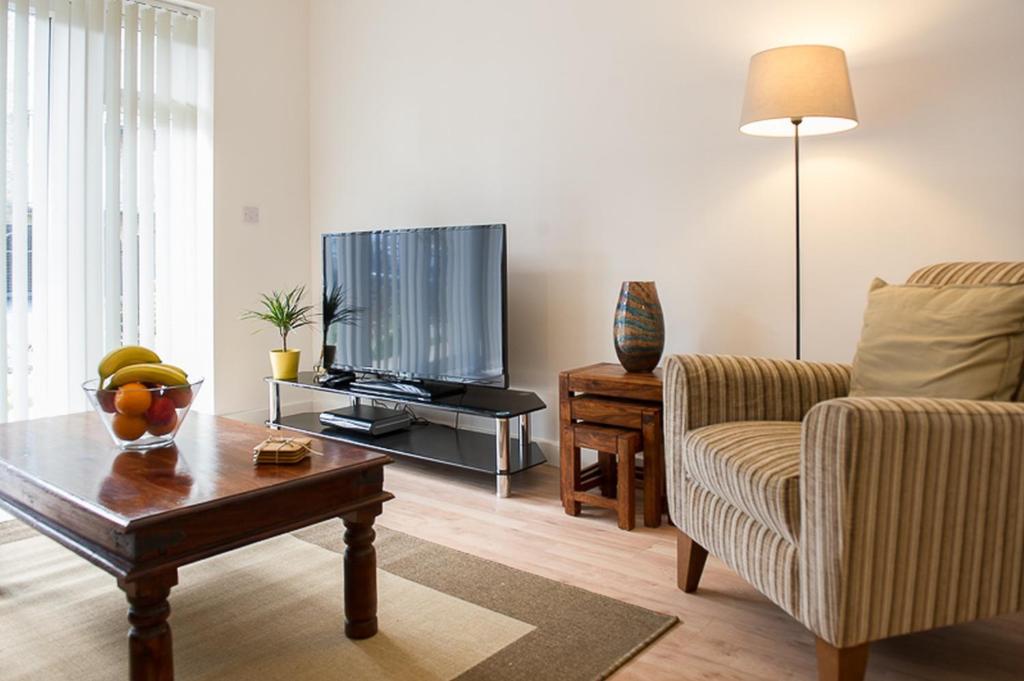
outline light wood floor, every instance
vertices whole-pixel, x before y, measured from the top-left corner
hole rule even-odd
[[[697,594],[685,594],[675,588],[675,529],[667,525],[651,530],[640,527],[631,532],[617,530],[611,512],[591,508],[577,519],[565,515],[558,500],[558,470],[544,465],[513,478],[513,497],[501,500],[494,497],[492,479],[405,460],[386,468],[385,486],[396,495],[378,521],[382,525],[491,560],[678,617],[681,622],[612,677],[617,681],[687,680],[744,681],[816,678],[813,637],[809,632],[712,557],[709,561]],[[1024,615],[1015,615],[880,642],[872,645],[867,681],[1024,680]]]

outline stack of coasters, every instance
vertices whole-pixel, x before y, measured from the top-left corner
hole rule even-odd
[[[275,437],[271,436],[253,448],[253,465],[268,464],[296,464],[302,462],[312,453],[317,453],[312,450],[313,439],[306,437]]]

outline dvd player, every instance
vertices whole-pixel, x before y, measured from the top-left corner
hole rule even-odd
[[[412,423],[412,417],[404,411],[365,405],[358,405],[320,413],[319,420],[321,424],[333,428],[358,432],[377,436],[408,428]]]

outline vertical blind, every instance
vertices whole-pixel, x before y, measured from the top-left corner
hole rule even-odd
[[[189,355],[190,304],[200,295],[198,279],[189,269],[197,242],[197,102],[199,17],[193,12],[123,0],[0,0],[0,95],[5,113],[0,128],[3,140],[0,186],[4,187],[6,236],[5,257],[0,259],[0,281],[6,282],[0,317],[0,422],[85,409],[80,383],[94,375],[96,363],[106,351],[122,344],[144,343],[163,355]]]

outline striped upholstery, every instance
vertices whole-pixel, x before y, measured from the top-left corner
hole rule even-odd
[[[796,546],[749,516],[727,501],[693,483],[685,483],[680,491],[683,504],[679,517],[691,518],[693,522],[686,526],[687,534],[773,601],[795,617],[799,618],[798,551]]]
[[[683,531],[830,644],[841,647],[1024,609],[1024,404],[916,398],[848,398],[849,370],[845,365],[750,358],[692,355],[669,357],[664,380],[666,468],[671,519]],[[947,263],[918,270],[907,283],[930,284],[1024,283],[1024,263]],[[798,514],[793,514],[793,442],[797,427],[802,434],[796,474]]]
[[[807,411],[818,402],[848,394],[850,370],[847,365],[729,356],[695,355],[677,355],[667,359],[664,380],[665,434],[667,491],[671,517],[683,530],[681,509],[684,502],[681,493],[684,476],[684,433],[706,426],[739,421],[784,421],[799,422]]]
[[[1024,262],[955,262],[932,265],[914,272],[907,280],[907,284],[929,284],[933,285],[956,284],[1015,284],[1024,283]]]
[[[679,425],[688,430],[718,423],[738,421],[800,421],[809,408],[818,402],[847,394],[849,390],[850,370],[848,365],[717,355],[681,355],[667,365],[666,385],[685,380],[689,390],[675,396],[666,391],[666,399],[678,398]],[[665,405],[670,410],[675,411],[670,404]]]
[[[740,510],[789,541],[796,544],[799,534],[800,510],[799,486],[801,427],[799,422],[739,422],[708,426],[688,432],[684,439],[684,463],[688,480],[733,504]]]
[[[914,398],[847,398],[823,403],[809,412],[804,429],[804,457],[801,474],[804,519],[800,550],[802,622],[833,645],[844,646],[1024,609],[1024,404]]]

